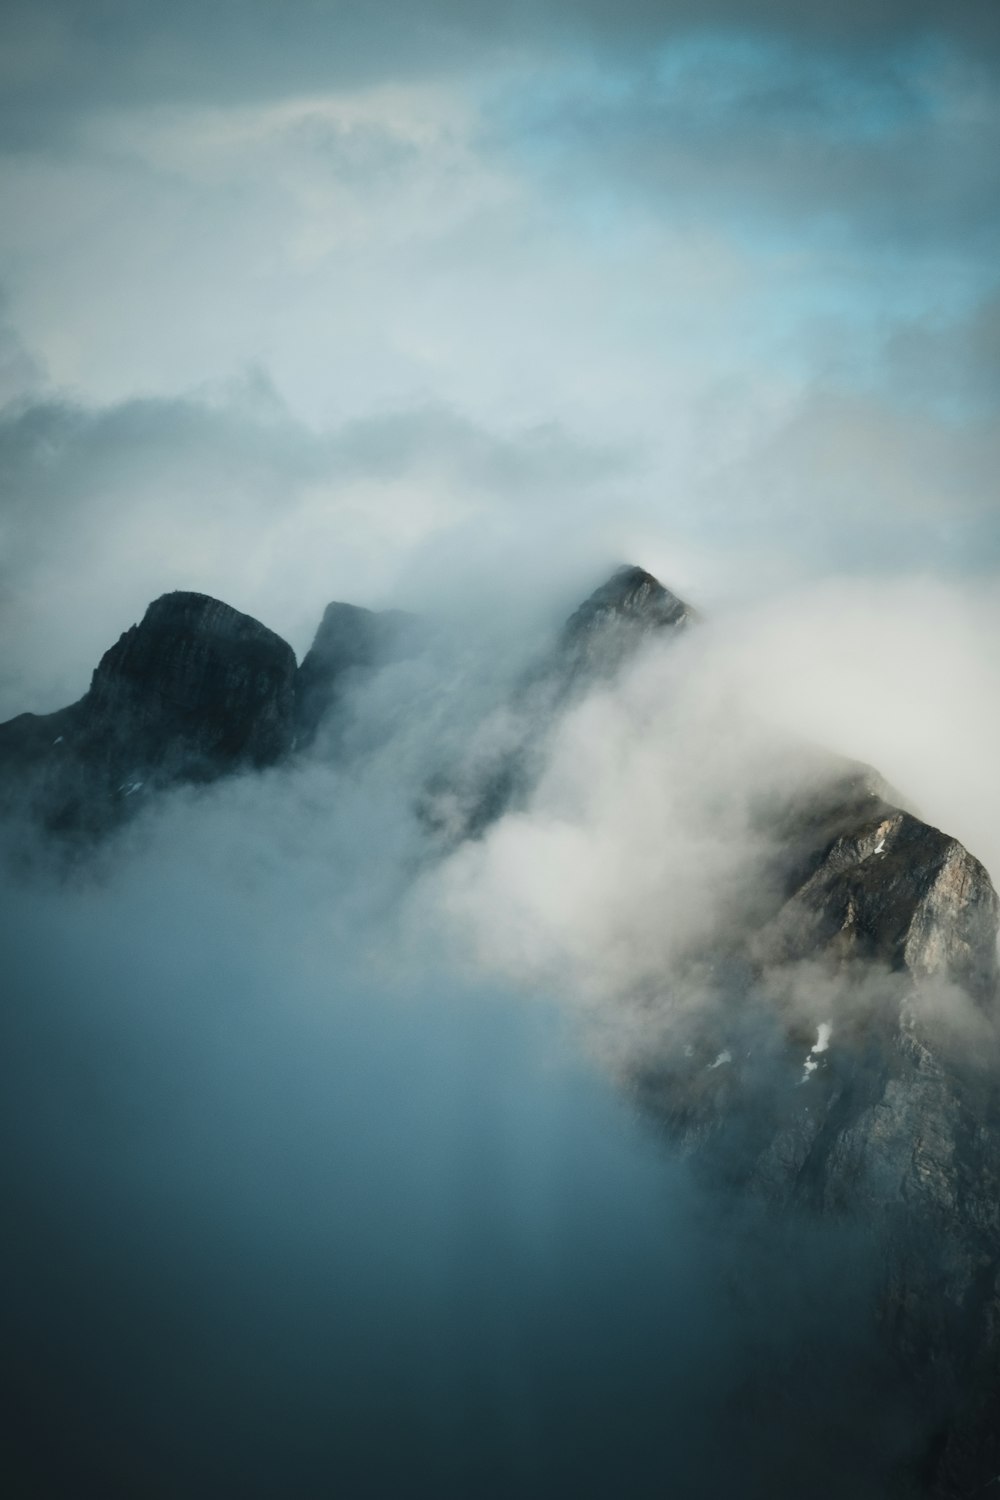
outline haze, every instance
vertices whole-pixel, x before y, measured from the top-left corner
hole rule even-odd
[[[9,1475],[38,1497],[401,1496],[754,1496],[873,1500],[914,1434],[865,1331],[872,1252],[864,1237],[770,1225],[713,1199],[632,1112],[606,1064],[651,1041],[615,998],[670,965],[754,860],[745,799],[772,774],[774,745],[812,744],[874,764],[910,805],[1000,872],[995,752],[1000,729],[1000,180],[1000,14],[991,0],[815,6],[786,0],[545,0],[539,4],[177,4],[11,0],[0,15],[0,719],[79,698],[102,652],[165,590],[198,589],[257,616],[303,654],[330,599],[418,612],[430,646],[362,687],[349,705],[350,767],[329,759],[167,797],[80,864],[3,865],[5,1157]],[[703,616],[676,654],[653,651],[573,710],[548,746],[536,796],[478,843],[441,856],[413,814],[426,778],[501,724],[508,691],[577,601],[623,560],[649,568]]]

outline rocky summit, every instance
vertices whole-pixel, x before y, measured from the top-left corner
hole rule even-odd
[[[1000,1472],[1000,1439],[994,1419],[1000,1334],[1000,1049],[998,1042],[997,896],[985,868],[959,842],[889,802],[882,779],[864,767],[833,765],[796,790],[778,817],[770,869],[752,927],[719,933],[711,954],[718,978],[714,1004],[703,1006],[677,1044],[636,1060],[626,1079],[640,1105],[701,1173],[728,1193],[750,1194],[774,1211],[860,1227],[877,1245],[875,1316],[899,1384],[917,1417],[916,1456],[899,1477],[899,1496],[959,1497],[976,1494]]]
[[[376,612],[347,603],[333,602],[327,606],[313,642],[297,673],[295,689],[295,720],[298,744],[305,745],[311,742],[345,693],[358,678],[393,659],[403,651],[407,633],[414,623],[413,617],[404,611],[393,610]]]
[[[292,749],[296,662],[290,646],[259,622],[214,599],[197,593],[175,592],[154,600],[139,623],[130,627],[104,655],[93,674],[89,690],[78,702],[51,715],[24,714],[0,727],[0,766],[27,791],[28,805],[51,831],[96,832],[108,826],[156,789],[181,781],[209,781],[235,770],[264,768],[281,760]]]
[[[696,618],[695,611],[641,567],[626,564],[619,567],[606,582],[595,590],[567,620],[560,637],[553,669],[556,674],[574,680],[578,674],[611,673],[624,662],[642,639],[651,633],[679,631]]]
[[[767,1211],[860,1225],[879,1247],[875,1319],[879,1338],[920,1420],[894,1495],[952,1500],[988,1491],[1000,1471],[1000,1428],[995,1419],[1000,1342],[1000,1052],[998,1045],[997,896],[984,866],[954,838],[916,817],[869,768],[819,755],[751,809],[765,850],[748,898],[688,960],[706,992],[682,1025],[665,1028],[671,1044],[630,1055],[620,1081],[658,1130],[718,1187],[767,1205]],[[260,770],[319,752],[352,686],[399,655],[408,618],[331,603],[301,668],[288,645],[262,624],[203,594],[172,593],[158,599],[103,657],[82,700],[50,716],[23,715],[0,727],[0,754],[9,802],[29,809],[52,834],[101,834],[162,787]],[[424,827],[447,847],[482,834],[510,808],[526,805],[543,761],[546,736],[566,708],[650,641],[668,642],[697,620],[694,610],[639,567],[620,568],[580,606],[506,708],[500,750],[441,770],[426,788],[419,811]],[[670,1013],[678,975],[665,973],[640,1001],[648,1014]]]
[[[535,662],[519,683],[509,704],[504,705],[502,730],[488,736],[465,760],[441,769],[427,785],[419,810],[426,825],[448,846],[480,836],[503,815],[524,805],[540,772],[547,737],[562,712],[598,683],[610,680],[646,644],[675,637],[697,618],[696,612],[643,568],[623,564],[568,617],[551,649]]]

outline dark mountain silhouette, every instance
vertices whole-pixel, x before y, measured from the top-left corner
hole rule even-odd
[[[503,813],[522,805],[530,793],[543,761],[546,738],[561,711],[599,681],[611,678],[646,642],[680,633],[696,617],[695,611],[642,568],[623,564],[574,611],[565,623],[551,651],[527,673],[504,711],[503,732],[490,737],[463,762],[442,768],[428,783],[418,809],[426,826],[447,846],[482,835]]]
[[[994,1419],[1000,1349],[1000,1099],[997,1038],[997,896],[983,866],[959,842],[908,812],[870,769],[820,756],[783,798],[751,810],[769,833],[769,857],[745,903],[691,959],[712,977],[680,1043],[630,1060],[621,1081],[652,1120],[718,1186],[818,1220],[864,1224],[881,1246],[877,1316],[882,1339],[921,1415],[918,1462],[900,1478],[899,1494],[954,1500],[986,1490],[1000,1472],[1000,1425]],[[410,617],[331,603],[301,668],[287,643],[251,618],[203,595],[173,592],[156,601],[103,657],[82,700],[49,716],[23,715],[0,727],[0,758],[9,800],[56,835],[99,836],[160,788],[275,767],[307,753],[336,720],[350,687],[402,652]],[[420,810],[424,823],[450,843],[475,836],[530,795],[549,731],[563,709],[649,642],[687,630],[695,612],[641,568],[623,566],[582,604],[514,696],[502,749],[441,772],[426,790]],[[665,975],[646,1006],[668,1005],[676,976]]]
[[[402,654],[416,622],[412,615],[398,610],[376,612],[351,604],[335,602],[328,605],[309,651],[303,660],[296,676],[295,719],[298,745],[304,746],[310,743],[352,683],[365,674]]]
[[[288,644],[260,623],[209,596],[177,591],[152,602],[140,623],[130,627],[102,657],[86,694],[76,703],[51,715],[24,714],[0,727],[0,765],[37,817],[52,831],[94,833],[115,823],[154,790],[181,781],[209,781],[238,770],[263,768],[277,763],[291,751],[294,735],[295,656]]]

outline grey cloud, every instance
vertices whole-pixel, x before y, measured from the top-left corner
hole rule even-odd
[[[353,124],[348,127],[313,113],[296,121],[287,129],[285,144],[294,149],[305,149],[316,163],[341,182],[367,186],[377,177],[395,181],[404,180],[408,172],[420,165],[420,150],[416,145],[372,124]]]
[[[734,464],[717,470],[701,487],[703,521],[725,548],[748,548],[772,558],[786,546],[801,560],[812,555],[820,569],[898,574],[910,568],[962,574],[995,568],[1000,558],[1000,529],[995,484],[1000,446],[993,414],[960,420],[920,405],[902,405],[881,392],[861,392],[817,381],[780,426]]]
[[[800,43],[745,56],[718,37],[706,50],[683,59],[665,76],[642,64],[611,75],[614,87],[603,88],[597,76],[584,76],[532,101],[515,94],[509,113],[498,122],[497,145],[515,141],[529,167],[536,156],[553,192],[609,191],[619,200],[630,193],[673,223],[721,220],[743,236],[774,218],[836,234],[845,229],[864,236],[867,249],[884,240],[909,253],[922,244],[960,244],[966,257],[993,254],[1000,231],[1000,121],[993,73],[979,61],[950,66],[926,57],[850,59],[812,51]]]
[[[325,1494],[333,1481],[351,1496],[505,1497],[517,1493],[602,1500],[627,1476],[630,1495],[700,1500],[706,1493],[873,1495],[900,1442],[881,1387],[886,1379],[866,1331],[874,1265],[863,1237],[767,1224],[716,1204],[653,1140],[570,1042],[544,995],[526,1007],[487,974],[454,969],[436,923],[406,924],[401,764],[372,762],[351,778],[318,766],[169,800],[94,866],[60,881],[0,879],[7,994],[2,1016],[3,1180],[11,1227],[0,1246],[4,1283],[18,1288],[4,1323],[6,1360],[18,1374],[7,1410],[3,1476],[12,1491],[109,1497]],[[836,1441],[862,1426],[865,1441]]]
[[[331,440],[331,452],[349,473],[397,474],[422,461],[453,464],[473,483],[508,495],[511,504],[529,503],[531,494],[549,484],[585,485],[628,467],[625,454],[595,444],[592,448],[575,442],[556,424],[542,424],[523,431],[514,439],[497,436],[446,409],[429,407],[354,421]]]
[[[100,654],[158,593],[193,586],[255,614],[304,650],[329,598],[440,607],[464,588],[474,590],[508,547],[522,547],[526,524],[538,538],[557,532],[574,508],[579,519],[630,464],[612,449],[579,443],[555,425],[495,433],[442,406],[387,412],[319,432],[292,418],[260,374],[208,399],[137,400],[95,410],[57,399],[12,403],[0,415],[0,520],[5,547],[0,596],[5,635],[19,644],[5,665],[2,717],[77,697]],[[580,536],[543,562],[551,578],[579,559]]]
[[[0,294],[0,408],[9,401],[23,397],[29,392],[43,388],[45,383],[45,373],[41,363],[32,356],[5,315],[5,300]]]
[[[1000,43],[1000,23],[990,0],[969,0],[943,7],[931,0],[870,5],[855,0],[836,6],[807,6],[788,0],[700,0],[628,0],[624,5],[605,0],[551,0],[539,6],[522,0],[501,7],[450,0],[427,0],[417,7],[390,0],[359,6],[336,2],[289,6],[270,0],[226,0],[209,8],[185,0],[166,11],[153,5],[114,3],[96,9],[77,0],[48,0],[42,4],[20,2],[5,6],[3,38],[5,96],[3,133],[14,142],[49,136],[89,109],[156,102],[229,102],[279,98],[321,89],[419,77],[437,77],[513,59],[527,52],[549,57],[568,47],[622,54],[648,50],[692,31],[724,29],[744,34],[799,38],[810,46],[847,48],[853,53],[890,50],[923,35],[938,35],[964,48],[994,53]]]
[[[970,409],[986,417],[1000,405],[1000,291],[972,308],[967,316],[951,322],[933,316],[903,324],[890,335],[885,350],[886,377],[902,399],[952,413]]]
[[[836,6],[807,5],[798,0],[658,0],[626,0],[620,5],[608,0],[575,0],[547,7],[546,14],[569,25],[576,24],[592,27],[598,36],[622,36],[644,42],[674,34],[679,30],[717,28],[804,39],[820,45],[841,47],[854,51],[889,49],[922,34],[947,36],[965,45],[996,45],[1000,38],[1000,24],[990,0],[962,0],[945,8],[933,0],[884,0],[878,5],[852,0]]]
[[[441,405],[389,412],[315,431],[289,415],[261,375],[208,399],[147,400],[91,409],[53,399],[10,405],[0,417],[0,514],[5,554],[0,602],[8,651],[2,683],[3,718],[25,709],[52,709],[79,696],[100,654],[161,591],[186,586],[221,597],[280,631],[302,654],[329,599],[439,611],[479,604],[481,613],[538,612],[540,599],[563,603],[644,537],[645,555],[684,592],[693,566],[706,600],[763,586],[774,566],[798,576],[839,568],[895,573],[921,567],[969,573],[995,567],[999,557],[994,477],[1000,457],[988,393],[989,339],[969,345],[969,379],[945,399],[946,348],[964,350],[980,319],[948,328],[912,328],[886,349],[887,386],[864,390],[827,381],[806,388],[786,418],[714,459],[710,441],[729,421],[725,410],[702,413],[706,450],[679,493],[661,469],[595,441],[587,444],[556,425],[492,431]],[[911,371],[911,395],[900,395],[899,361]]]

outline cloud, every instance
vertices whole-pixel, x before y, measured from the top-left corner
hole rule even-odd
[[[995,570],[998,532],[992,480],[997,461],[986,312],[959,322],[910,325],[861,371],[852,352],[845,377],[791,392],[690,391],[684,408],[686,452],[668,434],[645,450],[599,429],[590,433],[555,423],[485,423],[463,409],[435,403],[385,410],[322,428],[306,424],[287,408],[263,371],[183,397],[86,406],[43,390],[9,404],[0,418],[4,558],[2,608],[11,641],[3,695],[5,713],[54,708],[80,695],[100,655],[161,591],[187,586],[219,597],[265,621],[303,653],[329,599],[459,617],[476,601],[482,623],[524,615],[550,622],[617,561],[637,556],[711,613],[740,601],[755,608],[803,578],[853,570],[876,586],[919,569],[972,578]],[[929,382],[949,362],[970,371],[950,389]],[[911,373],[908,387],[897,371],[904,358]]]
[[[211,98],[241,103],[391,80],[448,76],[497,60],[552,57],[566,50],[644,52],[692,32],[720,30],[799,40],[816,47],[840,47],[856,54],[890,51],[922,35],[940,36],[980,54],[997,50],[998,34],[995,12],[986,0],[963,0],[944,9],[928,0],[910,5],[898,0],[874,9],[858,1],[820,10],[780,0],[651,3],[647,0],[611,5],[608,0],[548,0],[544,5],[465,5],[453,0],[428,0],[417,9],[387,0],[360,9],[335,2],[277,8],[271,0],[219,4],[208,18],[190,2],[173,7],[168,20],[152,4],[109,5],[97,16],[74,0],[46,0],[45,5],[11,4],[5,8],[5,72],[8,136],[17,142],[46,135],[83,110],[108,103],[199,102]]]
[[[719,922],[745,919],[770,842],[747,802],[799,767],[789,734],[874,762],[928,816],[1000,869],[995,773],[995,402],[997,8],[989,3],[620,3],[308,5],[120,6],[7,4],[0,25],[3,330],[0,340],[1,609],[8,648],[0,714],[55,707],[78,696],[101,652],[166,588],[200,588],[256,615],[303,651],[329,598],[416,608],[436,622],[422,657],[388,667],[351,701],[351,768],[320,764],[165,799],[79,870],[3,880],[8,1207],[3,1276],[20,1294],[5,1337],[36,1484],[55,1493],[91,1480],[103,1495],[314,1492],[336,1479],[353,1494],[404,1492],[425,1474],[434,1496],[612,1493],[627,1463],[635,1494],[767,1493],[880,1496],[909,1431],[869,1340],[872,1246],[727,1214],[645,1134],[577,1046],[581,1020],[613,1064],[676,1042],[683,1017],[708,1014],[719,985],[689,954]],[[534,799],[437,867],[412,813],[429,774],[500,731],[509,686],[575,596],[626,557],[651,566],[715,622],[576,707],[554,731]],[[822,1025],[842,1044],[834,994],[802,970],[772,999],[801,1018],[803,1068]],[[968,1042],[955,996],[934,995]]]
[[[889,59],[879,52],[864,58],[816,49],[815,40],[765,34],[755,40],[722,30],[675,43],[656,55],[609,65],[606,59],[556,73],[537,93],[513,92],[504,125],[527,162],[535,155],[546,169],[549,191],[602,194],[621,211],[628,194],[634,206],[673,222],[721,222],[740,240],[771,239],[791,224],[813,244],[863,243],[868,256],[879,246],[909,255],[962,241],[968,257],[987,255],[997,232],[995,168],[999,127],[994,72],[979,58],[960,59],[931,49]]]
[[[1000,534],[992,479],[997,459],[996,425],[992,417],[955,418],[932,407],[947,400],[946,388],[938,385],[927,402],[906,406],[877,388],[862,394],[831,382],[808,391],[761,441],[703,480],[700,489],[707,521],[711,516],[720,534],[732,527],[728,539],[773,558],[788,544],[801,556],[823,557],[825,571],[851,571],[883,577],[923,568],[970,574],[995,568]]]
[[[934,316],[899,326],[886,342],[886,384],[916,407],[937,409],[953,416],[967,411],[988,417],[1000,400],[1000,294],[995,293],[975,305],[967,317],[953,321]]]
[[[496,42],[469,73],[375,74],[355,84],[294,73],[299,19],[289,21],[289,79],[260,94],[248,63],[245,93],[207,84],[198,98],[147,90],[142,100],[97,96],[72,136],[0,157],[0,190],[9,206],[0,240],[12,325],[62,401],[109,408],[234,381],[246,367],[262,368],[298,422],[321,431],[428,405],[457,411],[486,432],[562,428],[577,445],[630,453],[639,493],[614,502],[652,517],[677,546],[702,544],[694,512],[712,512],[716,476],[736,495],[742,473],[793,493],[793,552],[810,550],[817,514],[882,487],[901,494],[926,468],[956,505],[990,456],[985,423],[995,400],[988,336],[995,278],[997,120],[989,57],[921,39],[924,12],[819,19],[762,6],[750,15],[755,31],[688,29],[688,12],[638,8],[604,32],[601,7],[556,10],[509,48],[496,39],[517,16],[450,15],[456,32],[484,25]],[[150,21],[141,7],[121,33],[64,13],[92,50],[137,47]],[[182,11],[142,56],[165,70],[192,43]],[[787,473],[764,477],[760,451],[787,425]],[[745,489],[714,528],[724,539],[732,512],[766,525],[764,497],[745,505]],[[857,47],[818,46],[817,36],[842,25]],[[318,28],[369,24],[331,11],[311,15]],[[857,442],[857,455],[838,455],[817,480],[814,459]],[[648,24],[655,42],[630,44]],[[920,412],[906,426],[898,405]],[[251,9],[248,30],[269,14]]]
[[[772,1222],[717,1201],[663,1151],[578,1052],[573,1031],[543,985],[529,1006],[489,967],[456,965],[447,916],[412,879],[427,857],[411,806],[428,762],[440,749],[440,699],[454,703],[455,648],[433,692],[426,659],[397,665],[395,680],[358,695],[354,712],[369,723],[395,704],[395,735],[351,770],[318,763],[166,796],[82,867],[1,877],[8,997],[4,1010],[3,1101],[13,1120],[2,1161],[13,1229],[2,1244],[3,1275],[20,1293],[4,1332],[22,1428],[4,1457],[15,1478],[54,1491],[88,1483],[106,1495],[312,1492],[335,1474],[358,1495],[427,1488],[437,1497],[530,1491],[598,1498],[628,1474],[632,1494],[692,1497],[755,1485],[765,1494],[797,1493],[804,1474],[817,1497],[877,1493],[908,1440],[906,1397],[890,1381],[868,1332],[875,1263],[866,1236]],[[649,759],[636,744],[624,768],[595,744],[562,793],[564,819],[611,812],[631,782],[635,805],[621,834],[634,846],[668,716],[648,704]],[[608,709],[596,701],[568,726],[551,775]],[[650,875],[651,836],[606,875],[636,885]],[[537,844],[515,854],[530,896],[544,886],[530,866]],[[629,692],[662,683],[659,665],[647,661]],[[590,928],[595,960],[613,935],[605,921]]]
[[[320,432],[307,428],[285,409],[262,374],[209,396],[128,402],[98,410],[52,399],[13,404],[0,417],[0,466],[4,495],[3,607],[8,631],[18,639],[18,659],[9,661],[5,700],[9,715],[33,707],[54,707],[81,694],[102,651],[162,592],[187,587],[223,598],[287,636],[302,655],[331,597],[376,606],[392,602],[440,612],[482,590],[497,589],[497,559],[519,553],[526,524],[540,545],[560,532],[564,514],[594,515],[629,463],[614,450],[580,443],[556,426],[491,433],[457,412],[433,405],[375,415]],[[591,521],[573,542],[523,568],[510,593],[523,602],[535,580],[570,577],[592,544]]]
[[[4,302],[0,298],[0,409],[9,401],[24,398],[26,394],[36,390],[40,392],[46,383],[43,369],[27,350],[14,328],[4,315]]]
[[[731,993],[739,967],[739,935],[761,929],[782,901],[775,880],[786,836],[779,814],[805,789],[834,774],[838,757],[876,767],[910,810],[959,839],[995,873],[1000,872],[1000,809],[992,760],[1000,686],[995,574],[974,588],[924,578],[838,579],[742,604],[676,642],[652,645],[616,683],[593,692],[565,715],[546,741],[543,775],[526,802],[428,876],[431,903],[451,913],[460,949],[528,990],[560,993],[615,1070],[678,1051],[694,1029],[717,1027],[719,1048],[735,1045],[724,1027],[740,1024]],[[816,1033],[866,1002],[809,964],[784,978],[785,997],[776,1003]],[[931,1002],[960,1029],[972,1023],[949,985],[937,985]],[[875,974],[872,985],[892,988],[897,978]]]

